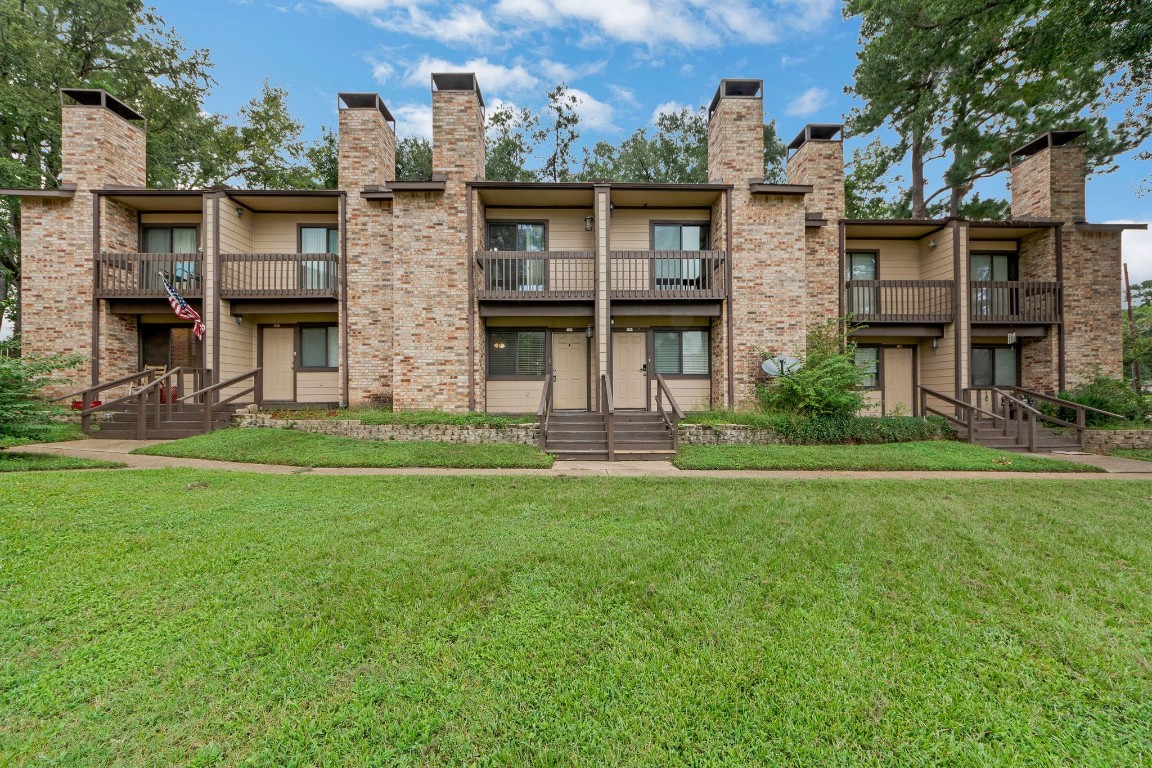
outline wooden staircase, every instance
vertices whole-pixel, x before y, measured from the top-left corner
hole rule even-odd
[[[611,383],[608,375],[602,375],[599,388],[600,408],[599,412],[556,412],[552,410],[552,376],[547,376],[538,414],[541,431],[541,448],[560,460],[573,461],[669,460],[675,456],[678,446],[678,423],[684,416],[662,376],[656,375],[656,411],[618,411],[614,408]]]
[[[80,413],[82,432],[96,439],[175,439],[204,434],[230,426],[232,416],[241,405],[235,401],[249,393],[258,404],[261,387],[261,368],[213,385],[202,386],[207,377],[207,370],[177,368],[162,374],[152,371],[145,371],[94,386],[66,396]],[[114,399],[102,402],[110,393]],[[128,394],[114,396],[126,389]],[[184,395],[186,388],[195,390]],[[225,390],[234,390],[226,396]]]
[[[1026,435],[1020,435],[1021,429],[1026,433],[1030,428],[1029,423],[1012,420],[1001,422],[988,418],[974,420],[974,439],[969,441],[988,447],[1006,451],[1023,452],[1030,452]],[[1083,448],[1073,439],[1059,434],[1044,426],[1036,424],[1036,435],[1035,452],[1046,452],[1063,451],[1080,452]],[[957,428],[957,435],[960,439],[968,440],[967,427]]]

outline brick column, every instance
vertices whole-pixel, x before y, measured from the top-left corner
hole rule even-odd
[[[808,324],[819,324],[839,314],[839,298],[841,287],[838,222],[845,216],[844,163],[842,142],[838,137],[843,126],[831,124],[811,124],[791,144],[793,151],[787,162],[787,180],[789,184],[811,185],[814,191],[805,198],[805,211],[808,216],[818,216],[829,223],[819,227],[806,227],[806,276]]]

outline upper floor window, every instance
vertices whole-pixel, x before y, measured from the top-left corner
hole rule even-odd
[[[339,231],[336,226],[321,226],[300,226],[299,231],[299,253],[304,254],[339,254]],[[336,264],[332,259],[316,260],[301,260],[300,265],[300,288],[306,290],[332,290],[336,283]]]
[[[652,226],[653,250],[692,251],[707,250],[709,246],[709,225],[705,223],[657,223]]]
[[[1016,254],[1006,253],[973,253],[970,258],[970,281],[1015,281],[1019,279],[1018,272],[1018,259]]]
[[[494,251],[546,251],[546,225],[541,222],[489,222],[488,227],[488,249]]]
[[[141,240],[141,250],[145,253],[168,253],[187,254],[196,253],[198,249],[198,228],[194,226],[150,226],[142,227]]]

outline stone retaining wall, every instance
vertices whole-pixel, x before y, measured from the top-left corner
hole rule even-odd
[[[681,424],[679,428],[679,440],[682,445],[768,445],[783,444],[784,440],[779,433],[771,429],[754,427],[745,425],[719,425]]]
[[[347,437],[365,440],[385,440],[408,441],[427,440],[460,443],[508,443],[539,446],[539,426],[535,424],[520,424],[501,427],[437,424],[412,425],[392,424],[363,424],[358,420],[309,420],[275,419],[264,415],[238,414],[235,420],[236,425],[242,427],[291,428],[313,433]]]
[[[1152,449],[1152,429],[1145,430],[1087,430],[1086,435],[1086,448],[1089,452],[1106,454],[1117,448],[1140,449]],[[1074,431],[1068,433],[1074,437]]]

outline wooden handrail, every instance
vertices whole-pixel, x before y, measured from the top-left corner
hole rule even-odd
[[[153,369],[145,369],[145,370],[125,376],[109,382],[104,382],[97,385],[88,387],[59,397],[54,398],[49,402],[55,402],[70,399],[88,393],[94,394],[119,385],[134,382],[139,379],[146,377],[153,378],[157,372]]]
[[[605,373],[601,375],[601,398],[600,409],[605,421],[608,455],[609,461],[614,461],[614,403],[611,383],[609,375]]]
[[[1088,411],[1115,418],[1126,419],[1125,416],[1090,406],[1083,405],[1078,403],[1047,395],[1020,387],[1009,387],[1014,391],[1022,393],[1029,397],[1045,401],[1063,407]]]
[[[262,375],[262,368],[256,368],[247,372],[218,383],[203,388],[181,399],[181,401],[198,397],[202,398],[203,410],[203,422],[205,434],[212,432],[214,427],[214,412],[216,408],[227,405],[242,396],[250,393],[254,394],[254,401],[258,406],[261,401]],[[253,384],[247,388],[233,394],[224,400],[214,399],[223,389],[237,384],[251,377]]]
[[[657,372],[656,377],[657,388],[656,399],[657,410],[672,433],[674,450],[678,450],[678,429],[679,421],[683,419],[685,415],[680,407],[662,375]],[[668,398],[671,414],[666,413],[662,401],[663,395]]]
[[[541,450],[545,450],[546,446],[546,436],[552,408],[553,388],[553,372],[550,367],[546,373],[545,380],[537,413],[538,421],[540,425],[539,441]]]

